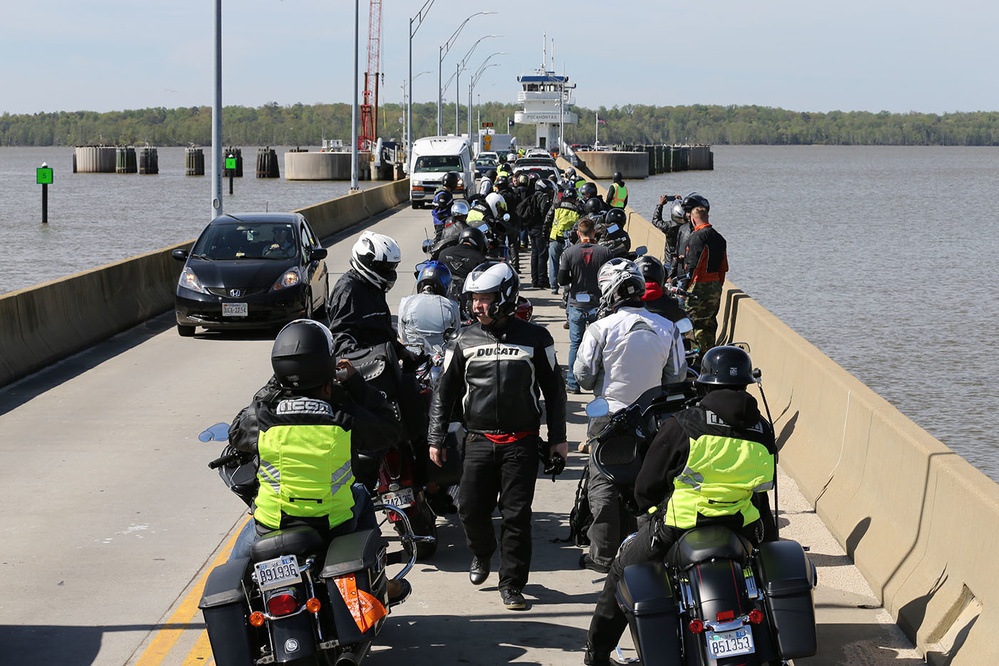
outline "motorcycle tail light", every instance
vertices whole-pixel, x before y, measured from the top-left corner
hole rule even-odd
[[[734,611],[728,610],[730,611],[722,611],[717,613],[717,620],[720,622],[729,622],[735,619],[735,615]]]
[[[317,599],[313,597],[308,600],[305,605],[307,610],[312,613],[316,613],[320,610],[321,606],[321,602]]]
[[[694,619],[689,622],[688,628],[692,634],[700,634],[704,632],[705,626],[703,621],[699,619]]]
[[[748,618],[751,624],[757,625],[763,622],[764,616],[762,612],[758,609],[754,609],[749,612]]]
[[[293,594],[287,593],[283,593],[275,595],[267,600],[267,607],[269,612],[272,616],[277,617],[288,615],[292,613],[298,609],[298,603]]]
[[[251,625],[255,627],[262,627],[265,621],[265,617],[263,613],[259,611],[254,611],[256,612],[251,613],[248,620]]]

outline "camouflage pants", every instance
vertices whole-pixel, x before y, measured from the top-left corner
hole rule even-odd
[[[709,282],[705,283],[696,283],[688,289],[688,294],[685,304],[686,311],[693,325],[692,335],[701,357],[709,349],[714,346],[717,338],[717,316],[720,306],[723,284],[719,282]]]

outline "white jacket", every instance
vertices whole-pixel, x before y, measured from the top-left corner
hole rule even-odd
[[[588,325],[578,348],[573,369],[574,375],[580,386],[606,399],[612,412],[622,409],[633,402],[647,390],[661,385],[683,381],[686,375],[686,364],[683,344],[679,331],[671,321],[642,307],[622,306],[617,311]]]

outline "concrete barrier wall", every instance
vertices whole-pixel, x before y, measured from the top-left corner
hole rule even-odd
[[[578,151],[577,155],[585,164],[590,173],[596,178],[610,180],[616,171],[620,171],[625,179],[643,179],[649,176],[649,155],[644,152],[598,151]]]
[[[5,385],[173,308],[175,287],[182,265],[170,255],[175,248],[189,248],[194,240],[187,242],[34,287],[0,296],[0,386]],[[318,235],[324,238],[409,200],[409,180],[400,180],[299,210],[309,219]]]
[[[932,664],[999,664],[999,582],[994,555],[999,551],[999,486],[916,424],[729,282],[719,317],[719,336],[723,342],[748,342],[755,365],[763,370],[763,387],[773,415],[779,442],[784,442],[780,462],[851,557],[887,609]],[[628,218],[633,246],[645,244],[661,257],[664,236],[636,212]]]

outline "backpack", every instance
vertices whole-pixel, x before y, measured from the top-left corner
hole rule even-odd
[[[557,541],[573,544],[580,547],[586,547],[590,545],[590,540],[586,533],[593,522],[593,516],[590,510],[588,499],[589,465],[584,465],[576,490],[574,504],[569,516],[569,534],[566,539]]]

